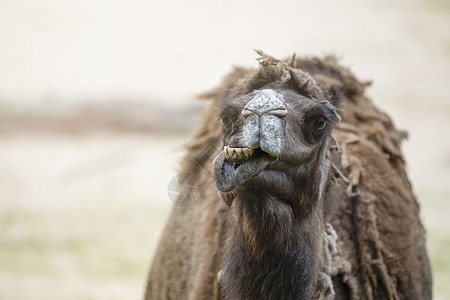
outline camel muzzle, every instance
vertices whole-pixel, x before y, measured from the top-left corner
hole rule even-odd
[[[279,156],[281,149],[285,123],[285,118],[288,112],[285,102],[282,95],[270,89],[266,89],[260,91],[254,98],[247,103],[241,113],[244,118],[243,135],[245,145],[250,148],[256,148],[260,147],[263,151],[273,156]]]

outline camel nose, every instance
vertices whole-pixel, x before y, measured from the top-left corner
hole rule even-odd
[[[248,102],[240,114],[245,117],[255,114],[260,117],[265,114],[268,114],[280,117],[283,117],[287,115],[287,111],[285,103],[282,96],[274,91],[269,89],[261,90],[250,102]]]
[[[271,155],[276,156],[280,154],[281,150],[282,139],[284,134],[284,127],[285,117],[287,114],[287,108],[282,95],[272,90],[266,89],[259,92],[244,108],[241,113],[244,118],[243,131],[243,140],[246,146],[252,148],[260,148]]]

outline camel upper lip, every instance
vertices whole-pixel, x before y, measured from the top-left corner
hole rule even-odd
[[[230,151],[225,150],[217,155],[213,162],[217,188],[222,192],[230,192],[249,179],[257,175],[266,168],[269,164],[275,160],[275,158],[266,153],[259,148],[252,148],[252,155],[248,156],[242,155],[230,155]]]

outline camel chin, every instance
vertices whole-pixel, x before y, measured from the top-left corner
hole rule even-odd
[[[220,152],[215,158],[213,163],[215,175],[215,179],[218,190],[222,192],[231,192],[240,185],[264,171],[276,158],[258,148],[243,148],[237,147],[233,148],[226,146],[224,148],[224,152]]]

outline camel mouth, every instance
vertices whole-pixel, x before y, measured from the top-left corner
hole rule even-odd
[[[215,177],[217,188],[222,192],[230,192],[246,181],[256,176],[261,172],[272,162],[276,159],[276,158],[265,152],[260,148],[237,148],[225,146],[224,151],[219,153],[214,160],[213,166],[214,166]]]
[[[233,160],[243,159],[247,159],[251,157],[254,153],[256,148],[247,148],[249,147],[241,148],[235,148],[228,146],[224,146],[224,152],[226,157]]]

